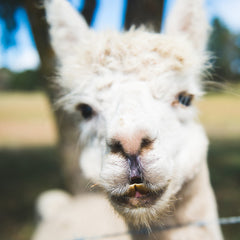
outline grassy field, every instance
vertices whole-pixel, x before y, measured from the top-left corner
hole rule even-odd
[[[64,184],[56,146],[57,136],[53,117],[47,99],[42,92],[28,94],[22,93],[0,93],[0,187],[1,191],[0,204],[0,239],[15,240],[27,240],[31,234],[35,223],[34,208],[34,203],[37,196],[44,190],[59,187],[63,188]],[[240,197],[239,185],[240,181],[240,96],[228,94],[217,94],[208,96],[198,103],[200,109],[199,114],[200,121],[204,124],[210,138],[209,162],[212,182],[217,196],[220,216],[227,216],[240,215],[239,201]],[[240,240],[240,234],[239,225],[227,226],[223,228],[226,240]]]
[[[208,95],[204,98],[198,103],[199,111],[199,117],[207,132],[209,137],[215,139],[232,139],[240,137],[240,93],[239,96],[227,94],[221,94],[217,95]]]
[[[0,95],[0,147],[24,147],[44,145],[51,146],[55,145],[57,140],[57,136],[52,113],[47,99],[45,95],[40,92],[27,94],[25,93],[5,93],[1,92]]]
[[[53,116],[46,96],[40,92],[28,94],[24,93],[0,93],[0,147],[11,147],[50,146],[54,146],[57,141],[57,135]],[[204,98],[197,104],[199,108],[199,118],[205,127],[210,138],[217,139],[232,139],[240,137],[240,96],[218,94],[220,95],[210,95]]]

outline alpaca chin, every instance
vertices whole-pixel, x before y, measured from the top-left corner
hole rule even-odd
[[[159,199],[154,205],[146,207],[130,208],[121,206],[112,201],[111,202],[116,211],[122,216],[123,216],[124,220],[131,226],[138,229],[141,228],[147,228],[150,232],[152,226],[157,225],[160,223],[162,224],[160,225],[164,225],[165,218],[172,214],[174,208],[173,203],[173,199],[169,198],[171,199]]]
[[[150,230],[151,226],[158,223],[164,224],[164,218],[168,216],[172,212],[173,208],[173,197],[171,197],[171,186],[169,185],[166,186],[157,191],[151,192],[148,189],[144,188],[143,184],[132,184],[126,193],[119,196],[109,195],[109,199],[111,203],[117,212],[122,215],[126,222],[133,226],[137,228],[145,227]]]

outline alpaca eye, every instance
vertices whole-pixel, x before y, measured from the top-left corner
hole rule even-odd
[[[193,98],[193,95],[191,94],[186,93],[188,92],[181,92],[177,97],[177,99],[178,103],[179,103],[185,106],[190,106]]]
[[[92,107],[87,104],[81,103],[82,104],[78,104],[76,107],[77,110],[80,111],[83,117],[83,118],[88,120],[88,119],[92,118],[95,113]]]

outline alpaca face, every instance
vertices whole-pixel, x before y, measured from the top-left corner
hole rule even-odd
[[[183,84],[184,88],[173,86],[178,85],[178,81],[184,82],[184,79],[177,79],[175,75],[172,80],[169,75],[169,90],[155,92],[157,87],[164,88],[166,79],[159,86],[154,83],[139,81],[137,75],[131,80],[126,76],[115,76],[110,74],[114,81],[110,87],[94,92],[96,99],[91,102],[86,99],[92,99],[93,93],[79,102],[80,106],[84,103],[93,108],[91,117],[83,118],[79,124],[81,129],[81,136],[82,152],[80,156],[80,164],[86,175],[94,182],[101,185],[107,193],[114,207],[129,220],[137,224],[145,224],[150,221],[156,221],[155,217],[167,212],[175,195],[180,189],[183,183],[189,180],[198,172],[201,163],[205,158],[207,142],[203,129],[194,121],[194,111],[193,106],[185,106],[184,102],[178,102],[183,90],[192,93],[191,86]],[[84,111],[80,109],[80,114],[84,115]],[[188,94],[183,99],[188,100]]]
[[[51,26],[52,43],[60,62],[58,83],[66,93],[60,101],[67,111],[74,112],[81,117],[79,121],[81,153],[79,161],[85,175],[95,183],[99,184],[103,187],[115,209],[133,224],[147,225],[156,220],[168,212],[176,194],[185,182],[192,178],[198,171],[202,161],[206,158],[207,141],[203,129],[195,120],[195,110],[192,102],[193,98],[198,98],[201,94],[200,74],[203,69],[205,57],[202,50],[204,44],[195,35],[201,36],[204,40],[206,29],[201,29],[195,34],[194,26],[186,28],[184,22],[189,16],[182,11],[182,5],[176,6],[180,13],[174,15],[174,19],[170,18],[166,34],[160,34],[148,33],[144,30],[134,30],[124,33],[109,32],[101,33],[95,33],[88,29],[82,18],[63,0],[53,0],[47,3],[47,18]],[[199,23],[199,1],[191,6],[192,24]],[[182,22],[183,26],[172,27],[175,18],[179,18],[176,22]],[[198,16],[193,15],[196,7],[198,11]],[[191,1],[183,0],[189,4]]]

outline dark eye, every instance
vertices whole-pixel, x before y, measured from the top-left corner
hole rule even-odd
[[[89,119],[93,117],[95,113],[91,106],[88,105],[88,104],[80,103],[82,104],[78,104],[76,107],[77,110],[80,111],[84,119]]]
[[[186,92],[181,92],[177,97],[177,101],[181,104],[185,106],[190,106],[193,98],[193,95]]]

